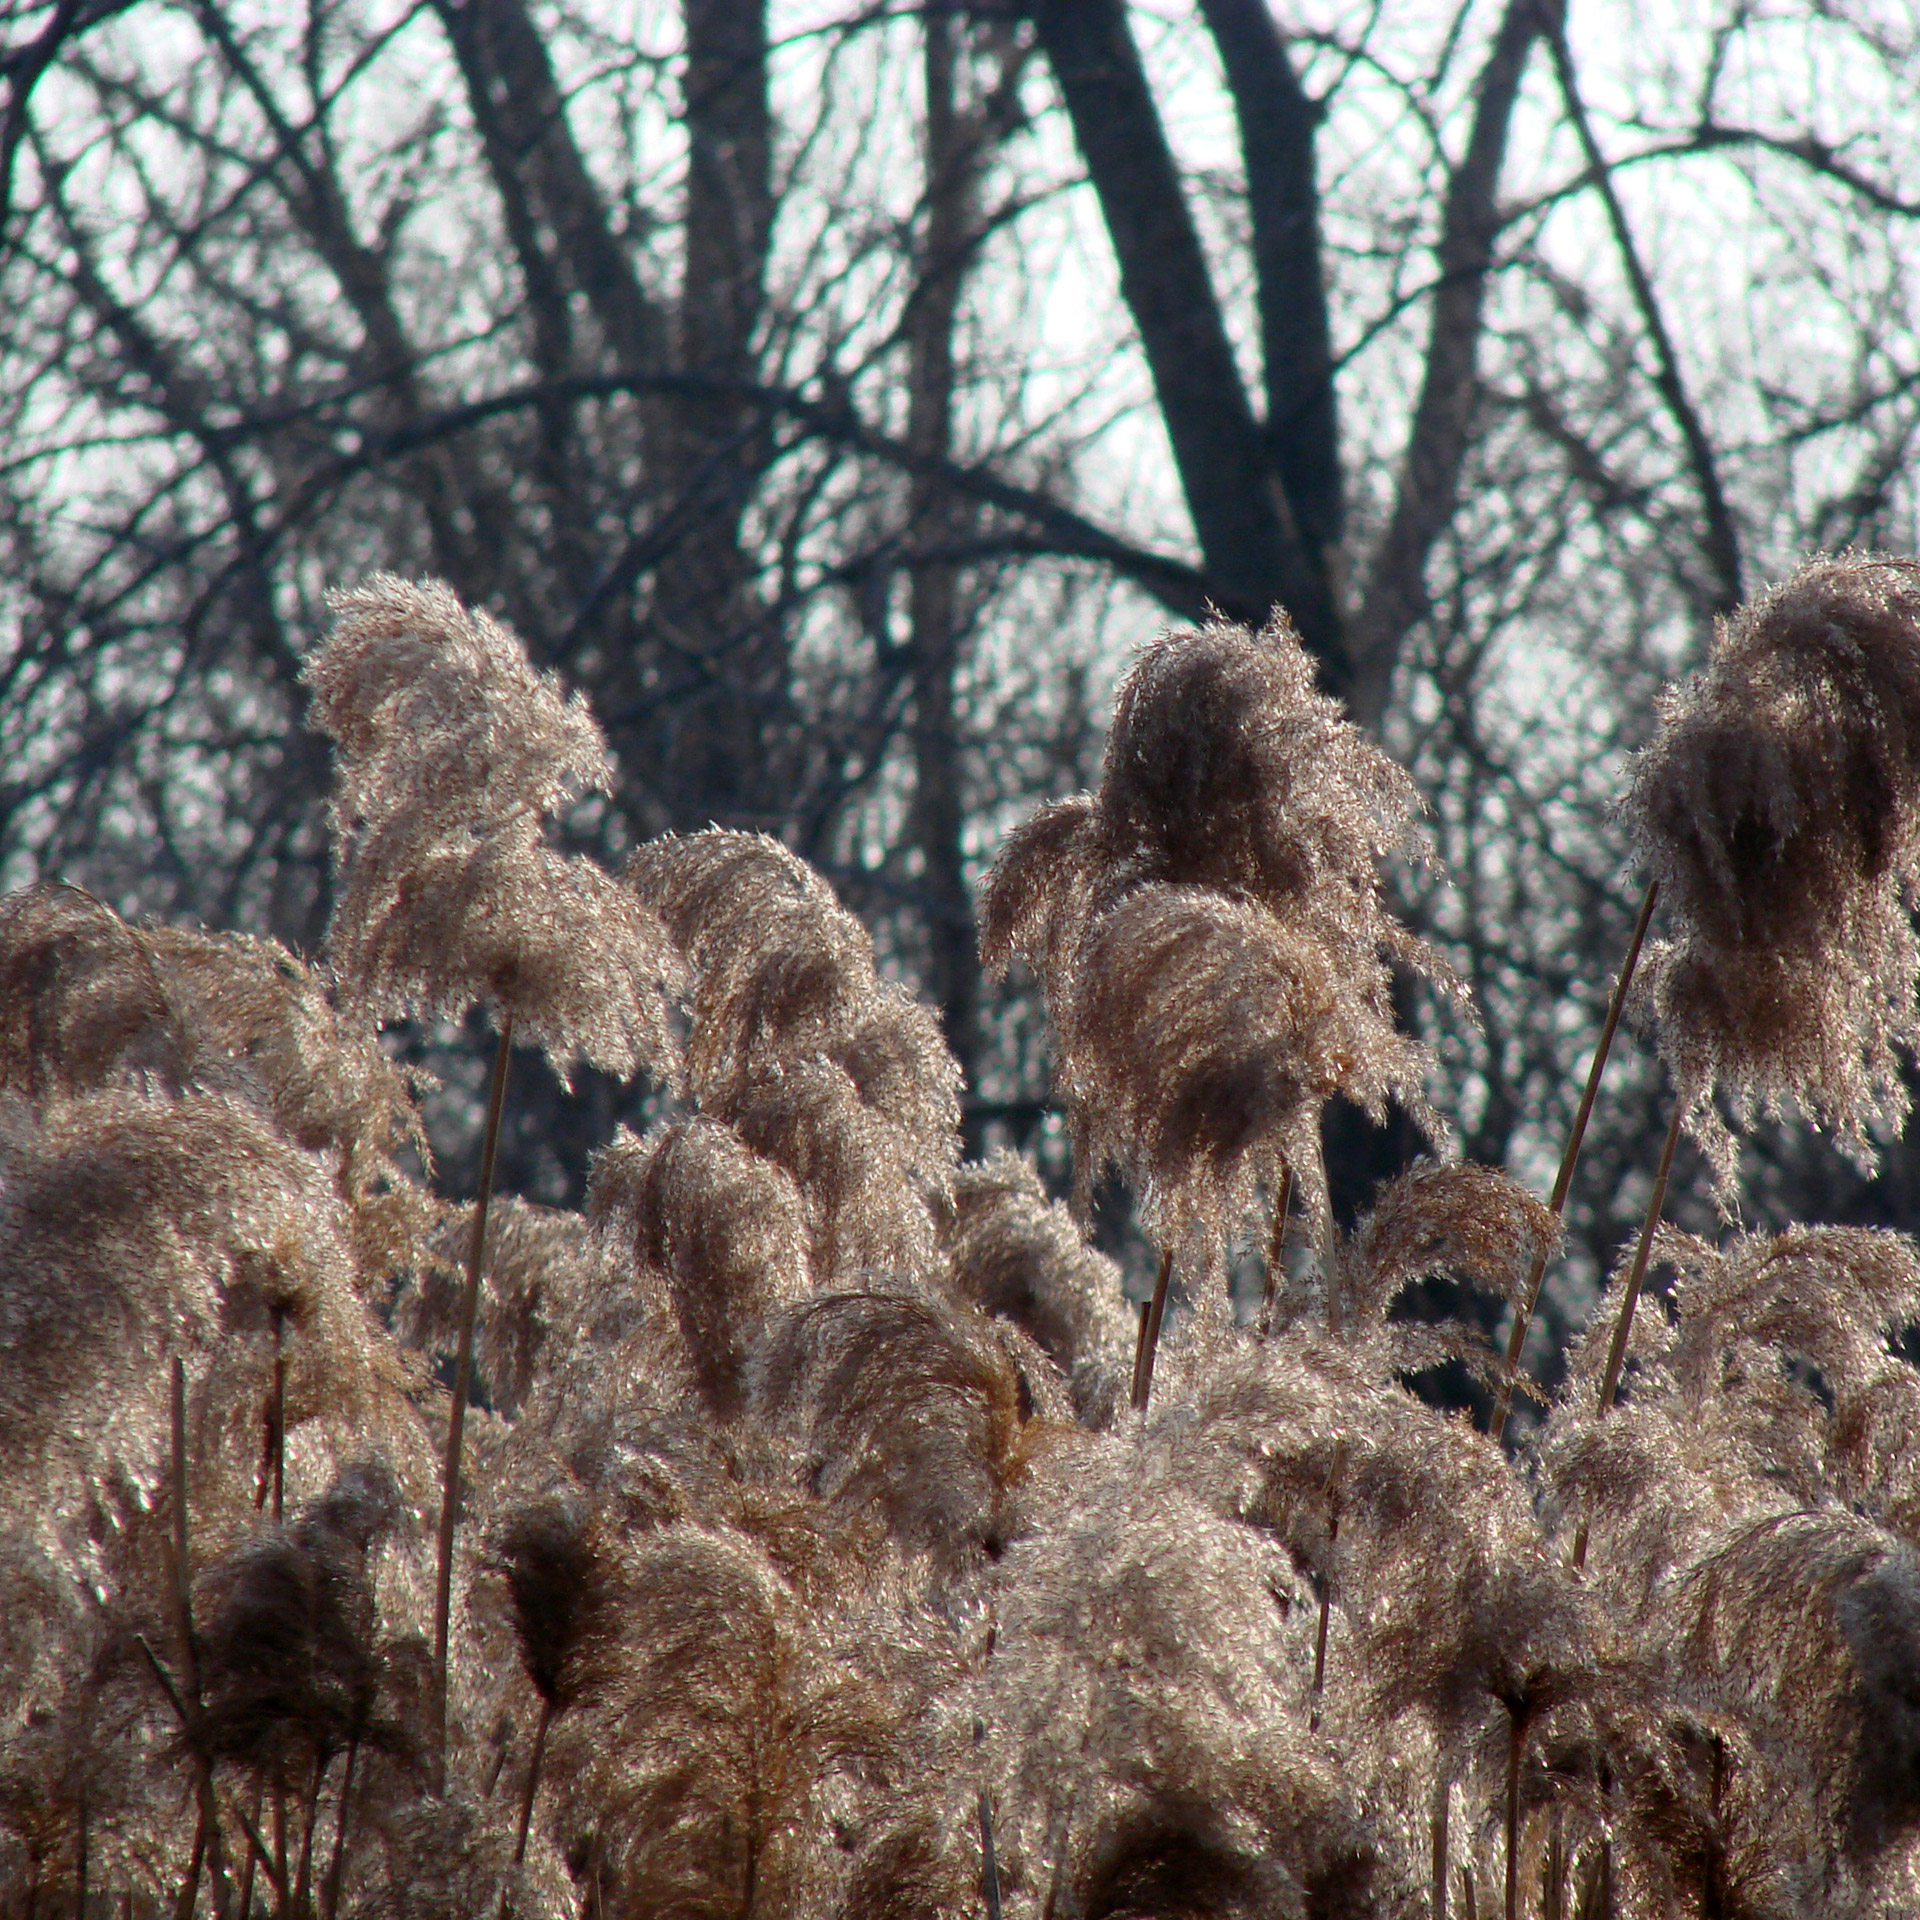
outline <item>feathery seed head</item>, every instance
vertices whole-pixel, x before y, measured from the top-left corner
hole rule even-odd
[[[713,1411],[726,1419],[739,1410],[743,1359],[766,1314],[805,1293],[810,1233],[806,1204],[790,1177],[717,1121],[699,1115],[640,1140],[623,1129],[596,1161],[588,1196],[588,1213],[629,1250],[644,1276],[658,1276],[669,1296],[702,1393]]]
[[[1624,809],[1642,857],[1677,917],[1677,935],[1654,954],[1648,989],[1688,1123],[1728,1194],[1736,1171],[1733,1140],[1711,1106],[1716,1082],[1745,1105],[1792,1097],[1861,1156],[1872,1157],[1867,1128],[1904,1117],[1908,1103],[1896,1056],[1920,1047],[1919,953],[1907,909],[1920,878],[1920,564],[1852,555],[1814,560],[1721,624],[1707,669],[1664,697],[1660,735],[1637,759]]]
[[[656,918],[588,860],[564,858],[546,844],[542,821],[580,787],[611,789],[601,736],[581,700],[564,701],[552,676],[533,672],[516,637],[483,613],[466,611],[443,585],[416,586],[381,574],[357,591],[333,596],[334,629],[305,667],[315,724],[336,741],[336,787],[330,809],[341,885],[329,938],[334,968],[375,1018],[458,1013],[477,1000],[510,1014],[561,1070],[577,1055],[622,1076],[676,1064],[666,1002],[677,981],[678,960]]]
[[[145,937],[91,895],[64,883],[42,882],[0,899],[0,1088],[35,1098],[148,1080],[176,1091],[194,1071],[194,1043]]]
[[[1417,803],[1410,778],[1344,717],[1338,702],[1316,691],[1313,663],[1283,616],[1257,634],[1219,620],[1193,633],[1169,635],[1144,648],[1118,694],[1098,800],[1104,857],[1171,884],[1213,887],[1280,907],[1331,884],[1373,895],[1375,862],[1406,842]]]
[[[1101,1426],[1111,1421],[1134,1343],[1118,1267],[1085,1242],[1068,1209],[1051,1201],[1027,1161],[1003,1149],[987,1161],[962,1167],[954,1183],[955,1219],[948,1246],[947,1286],[980,1312],[1011,1322],[1033,1339],[1066,1378],[1080,1419]]]
[[[1185,1245],[1211,1268],[1264,1185],[1271,1190],[1283,1166],[1291,1168],[1309,1215],[1325,1233],[1326,1201],[1318,1147],[1319,1109],[1336,1090],[1378,1116],[1395,1097],[1442,1138],[1445,1132],[1420,1086],[1430,1055],[1395,1027],[1383,977],[1356,979],[1335,950],[1258,905],[1202,889],[1149,885],[1128,894],[1090,921],[1069,992],[1055,1006],[1065,1087],[1073,1104],[1078,1139],[1077,1176],[1084,1193],[1103,1161],[1114,1161],[1142,1184],[1149,1219],[1165,1244]]]
[[[929,1202],[944,1197],[944,1185],[930,1193],[905,1150],[910,1142],[863,1102],[851,1078],[832,1062],[803,1060],[745,1083],[726,1106],[727,1118],[750,1149],[785,1170],[802,1194],[814,1223],[811,1269],[816,1286],[853,1283],[864,1275],[917,1276],[935,1264],[935,1218]]]

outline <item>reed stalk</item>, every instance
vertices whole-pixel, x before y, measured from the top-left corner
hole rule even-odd
[[[1682,1108],[1676,1099],[1630,1271],[1625,1285],[1600,1391],[1597,1413],[1604,1416],[1613,1406],[1624,1363],[1636,1307],[1650,1261],[1652,1245],[1662,1214],[1681,1126]],[[1590,1515],[1583,1518],[1575,1540],[1572,1563],[1576,1570],[1584,1569],[1590,1529]]]
[[[195,1759],[197,1797],[207,1873],[211,1886],[216,1920],[230,1920],[233,1896],[210,1766],[200,1738],[200,1684],[192,1620],[184,1363],[177,1354],[171,1362],[170,1409],[173,1601],[182,1672],[185,1682],[184,1698],[176,1697],[188,1745]],[[149,1649],[148,1658],[160,1670]]]
[[[1269,1336],[1281,1277],[1284,1270],[1284,1241],[1291,1200],[1292,1173],[1290,1166],[1283,1165],[1274,1205],[1259,1330],[1262,1340]]]
[[[323,1897],[323,1920],[336,1920],[345,1853],[346,1840],[360,1736],[357,1727],[348,1744],[342,1786],[340,1791],[335,1837]]]
[[[436,1797],[444,1797],[446,1784],[446,1726],[448,1699],[448,1663],[454,1543],[460,1495],[460,1469],[465,1417],[471,1389],[474,1345],[487,1219],[496,1163],[512,1041],[513,1015],[509,1008],[501,1013],[499,1037],[492,1074],[477,1195],[462,1298],[455,1373],[444,1460],[442,1509],[438,1528],[431,1708],[432,1789]]]
[[[1548,1205],[1556,1219],[1562,1218],[1584,1143],[1584,1138],[1659,893],[1658,880],[1648,880],[1625,957],[1618,972],[1606,1016]],[[1509,1417],[1512,1389],[1542,1287],[1549,1251],[1544,1245],[1532,1264],[1525,1290],[1525,1304],[1517,1313],[1510,1333],[1496,1406],[1487,1431],[1494,1440],[1501,1441]]]
[[[1163,1252],[1154,1292],[1143,1323],[1133,1382],[1132,1403],[1136,1410],[1144,1413],[1148,1406],[1155,1361],[1173,1268],[1173,1254],[1171,1248]]]

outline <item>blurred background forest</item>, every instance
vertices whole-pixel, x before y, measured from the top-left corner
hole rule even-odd
[[[1480,1027],[1409,995],[1406,1016],[1436,1042],[1465,1152],[1547,1185],[1641,890],[1610,809],[1663,682],[1702,656],[1715,616],[1816,548],[1914,549],[1920,396],[1920,33],[1904,0],[1471,0],[1039,0],[1003,5],[481,0],[13,0],[0,62],[0,882],[72,878],[124,911],[260,931],[314,952],[329,914],[324,743],[305,730],[297,670],[323,624],[322,594],[380,568],[443,577],[590,697],[618,758],[620,790],[568,821],[571,843],[615,862],[645,836],[715,823],[773,831],[829,875],[898,971],[938,1004],[969,1081],[969,1140],[1063,1154],[1031,983],[983,984],[975,957],[972,890],[1012,821],[1095,778],[1110,691],[1133,647],[1163,625],[1286,607],[1334,691],[1414,772],[1442,865],[1401,877],[1401,907],[1471,981]],[[1662,1120],[1657,1069],[1635,1048],[1618,1056],[1572,1204],[1574,1260],[1537,1336],[1550,1350],[1643,1205]],[[1871,1184],[1802,1131],[1778,1130],[1748,1167],[1755,1226],[1788,1216],[1920,1228],[1920,1158],[1896,1151]],[[568,1095],[526,1062],[502,1182],[535,1199],[568,1201],[633,1094],[587,1076]],[[446,1033],[407,1042],[447,1083],[430,1116],[454,1190],[471,1155],[482,1055]],[[1398,1131],[1335,1123],[1334,1173],[1349,1206],[1410,1147]]]

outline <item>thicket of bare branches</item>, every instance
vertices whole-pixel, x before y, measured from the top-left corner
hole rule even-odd
[[[10,881],[74,877],[126,910],[239,927],[311,950],[330,912],[322,755],[300,726],[299,662],[326,584],[384,569],[443,577],[592,698],[612,751],[613,789],[567,817],[568,846],[612,865],[661,829],[771,831],[822,869],[939,1009],[968,1082],[967,1141],[1045,1145],[1061,1178],[1039,1011],[1026,981],[983,987],[972,942],[972,887],[1016,817],[1093,780],[1103,704],[1127,652],[1157,621],[1289,614],[1333,692],[1414,770],[1456,889],[1400,882],[1400,909],[1477,988],[1479,1029],[1404,994],[1478,1158],[1534,1171],[1549,1163],[1605,1000],[1587,956],[1623,946],[1633,910],[1612,794],[1664,678],[1707,646],[1711,619],[1813,548],[1911,547],[1913,134],[1913,38],[1872,7],[1705,8],[1648,35],[1612,0],[1327,8],[1222,0],[1172,15],[1108,0],[1010,7],[835,8],[698,0],[625,14],[512,0],[254,10],[219,0],[96,0],[13,10],[0,34],[1,427],[1,845]],[[571,1199],[586,1155],[641,1112],[591,1070],[573,1102],[530,1082],[502,1148],[516,1190]],[[1640,1094],[1601,1114],[1571,1224],[1589,1284],[1630,1216],[1659,1097],[1652,1058],[1633,1054]],[[1772,1218],[1825,1202],[1863,1221],[1913,1217],[1904,1155],[1869,1189],[1830,1160],[1769,1144],[1749,1197]],[[436,1056],[449,1164],[471,1185],[485,1067],[475,1033]],[[1417,1144],[1398,1118],[1382,1140],[1338,1109],[1330,1160],[1342,1215]]]

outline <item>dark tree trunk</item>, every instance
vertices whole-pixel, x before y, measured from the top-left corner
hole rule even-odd
[[[1312,564],[1238,371],[1190,209],[1120,0],[1035,0],[1032,13],[1092,179],[1120,268],[1122,290],[1140,336],[1205,565],[1232,613],[1258,622],[1275,606],[1284,607],[1319,660],[1329,689],[1344,694],[1351,677],[1338,606]]]

